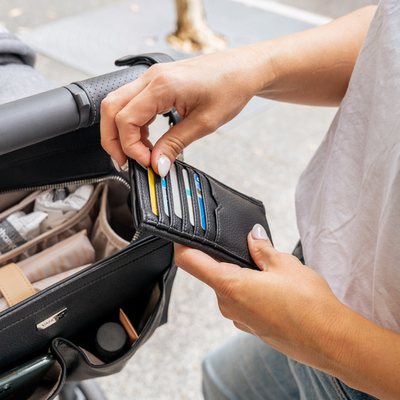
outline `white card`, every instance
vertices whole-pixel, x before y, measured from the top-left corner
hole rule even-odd
[[[176,168],[175,164],[172,164],[170,171],[171,184],[172,188],[172,195],[173,199],[174,211],[175,213],[178,218],[182,219],[182,213],[181,198],[178,183]]]
[[[185,169],[182,170],[185,187],[187,200],[189,213],[189,220],[192,226],[194,226],[194,216],[193,212],[192,195],[189,182],[189,178],[188,171]]]

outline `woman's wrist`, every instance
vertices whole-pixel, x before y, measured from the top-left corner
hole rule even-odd
[[[396,399],[400,397],[400,389],[396,375],[392,372],[399,369],[400,363],[400,334],[375,324],[338,301],[339,304],[333,305],[332,310],[326,309],[331,315],[321,318],[319,324],[320,330],[314,332],[315,343],[313,347],[315,358],[308,364],[337,378],[352,388],[369,394],[381,399]]]

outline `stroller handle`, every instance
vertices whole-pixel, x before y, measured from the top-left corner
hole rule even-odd
[[[173,61],[170,57],[164,54],[155,53],[138,56],[129,56],[116,61],[116,65],[131,65],[130,67],[121,69],[114,72],[92,78],[38,94],[0,105],[0,155],[5,154],[72,131],[99,123],[100,119],[100,104],[107,94],[138,78],[154,63],[161,62]]]

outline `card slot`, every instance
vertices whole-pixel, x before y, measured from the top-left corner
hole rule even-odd
[[[200,209],[198,198],[197,189],[194,174],[199,174],[192,169],[187,167],[189,178],[189,182],[192,195],[191,201],[192,200],[194,220],[194,234],[196,237],[201,239],[204,238],[205,229],[203,229],[201,224]]]
[[[154,173],[154,178],[156,195],[158,214],[158,222],[157,227],[161,228],[162,229],[168,229],[170,224],[170,221],[168,216],[165,211],[165,206],[164,202],[162,185],[161,178],[158,174]]]
[[[215,211],[218,206],[211,192],[211,188],[208,179],[201,173],[197,172],[200,178],[200,180],[202,191],[205,214],[206,224],[206,229],[204,237],[206,241],[213,243],[216,237],[216,215]]]
[[[175,213],[175,206],[171,178],[170,174],[166,174],[168,175],[165,177],[167,185],[167,196],[169,204],[170,212],[170,224],[169,231],[177,233],[180,233],[182,229],[182,219],[178,217]],[[176,200],[179,201],[179,199]]]
[[[154,225],[158,225],[158,218],[153,212],[151,206],[149,185],[147,169],[144,168],[135,163],[133,168],[130,169],[133,171],[133,176],[131,176],[136,182],[136,184],[133,183],[132,187],[137,189],[132,191],[132,201],[133,207],[136,207],[136,210],[132,209],[133,213],[134,221],[137,229],[139,225],[137,217],[136,212],[141,214],[141,220],[144,220]],[[132,159],[130,163],[133,163]]]
[[[186,191],[183,176],[183,170],[182,166],[175,162],[176,166],[177,177],[181,200],[182,214],[182,229],[181,231],[182,235],[192,238],[194,233],[194,228],[191,224],[189,218],[189,211],[188,207]]]

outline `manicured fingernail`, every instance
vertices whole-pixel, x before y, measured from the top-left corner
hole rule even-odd
[[[111,160],[116,170],[120,172],[121,170],[121,169],[118,163],[111,157]]]
[[[165,177],[168,173],[170,169],[171,165],[171,163],[167,156],[161,155],[157,162],[157,163],[159,174],[161,177]]]
[[[121,165],[121,170],[125,172],[126,171],[128,171],[129,167],[128,159],[122,167]]]
[[[251,232],[251,235],[253,239],[258,240],[269,240],[268,236],[263,226],[259,224],[255,224]]]

